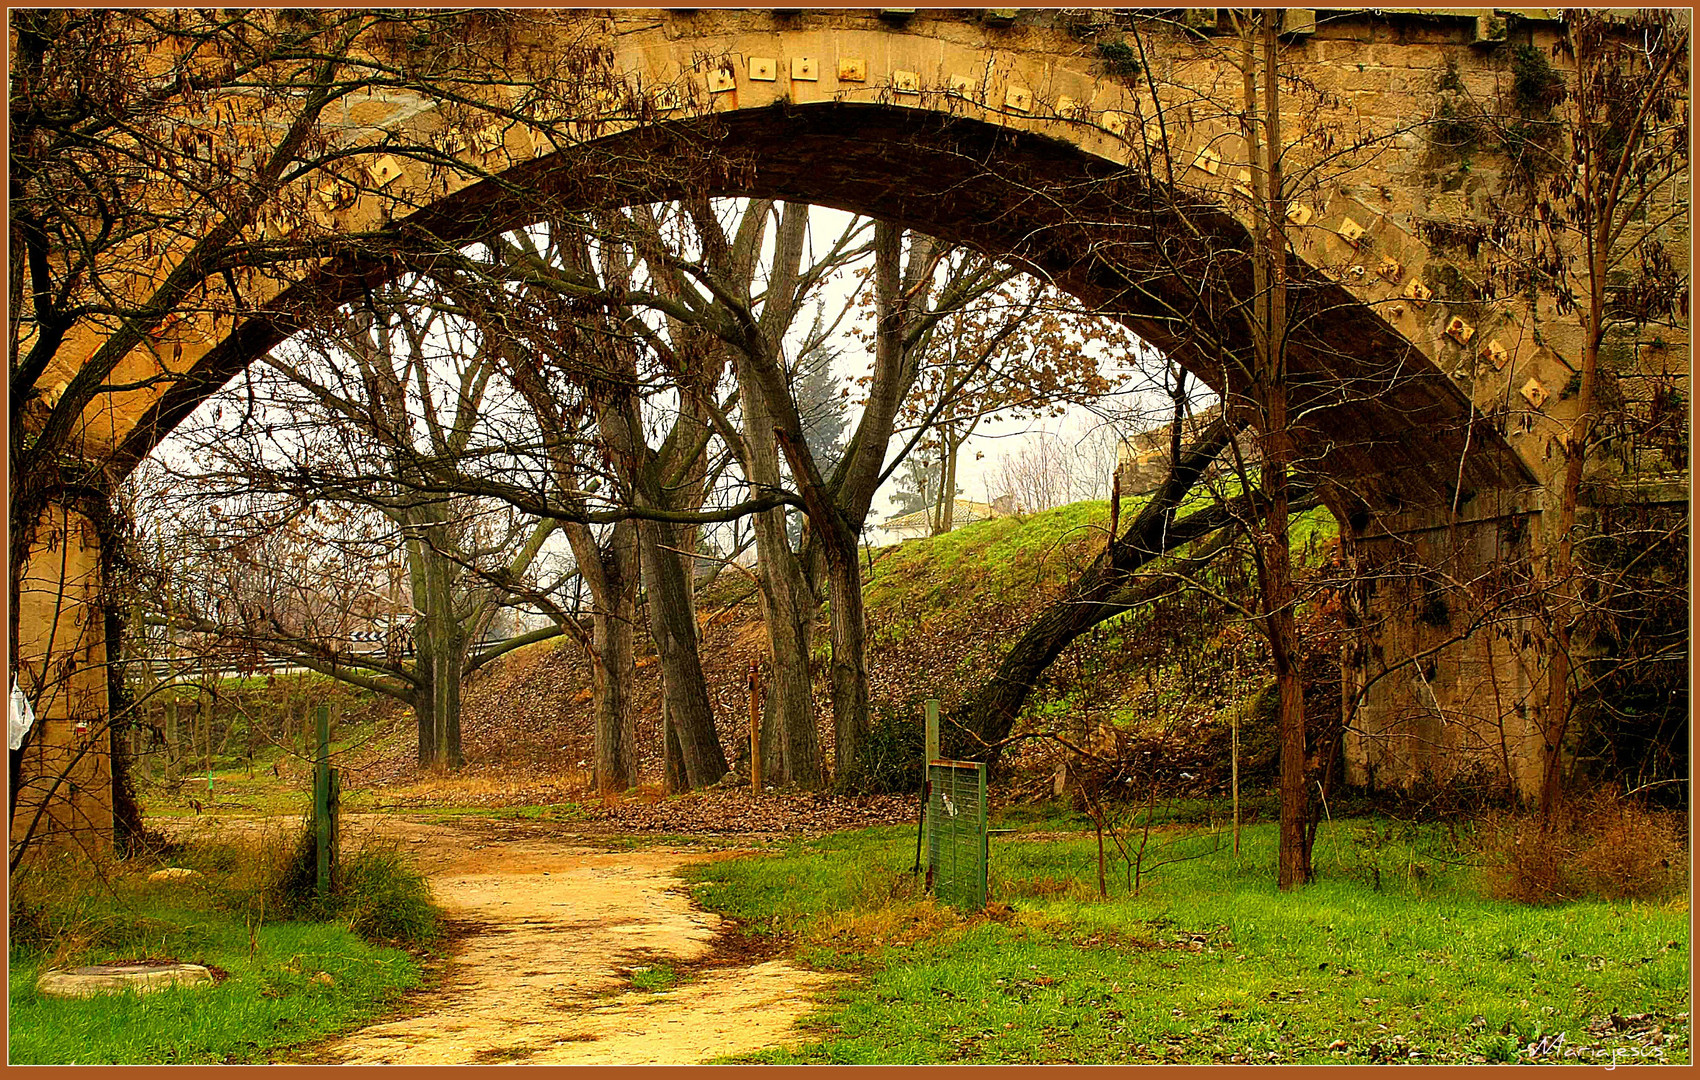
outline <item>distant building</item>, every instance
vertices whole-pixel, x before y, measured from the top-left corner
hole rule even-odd
[[[1162,482],[1167,472],[1169,460],[1169,432],[1146,431],[1137,433],[1119,442],[1116,473],[1119,478],[1121,494],[1124,498],[1153,492]]]
[[[892,518],[868,530],[867,542],[878,545],[900,543],[905,540],[931,535],[933,510],[929,508]],[[1013,496],[1006,494],[988,503],[959,498],[954,501],[952,524],[953,529],[973,522],[1014,515],[1017,511]]]
[[[1119,444],[1117,469],[1122,497],[1145,495],[1157,490],[1168,474],[1172,446],[1170,425],[1164,425],[1124,436]],[[1183,426],[1183,448],[1219,417],[1220,405],[1214,405],[1187,418]],[[1236,440],[1243,460],[1251,464],[1259,459],[1255,439],[1243,431]],[[1231,463],[1231,456],[1223,459]]]

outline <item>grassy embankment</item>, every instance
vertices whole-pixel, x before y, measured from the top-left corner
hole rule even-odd
[[[798,1047],[755,1055],[756,1061],[845,1063],[1004,1062],[1472,1062],[1517,1060],[1531,1042],[1558,1037],[1585,1062],[1688,1061],[1689,916],[1687,892],[1654,901],[1592,901],[1540,908],[1487,898],[1473,840],[1445,827],[1344,820],[1325,827],[1317,848],[1319,882],[1287,896],[1274,889],[1274,825],[1248,827],[1237,860],[1229,838],[1202,831],[1158,831],[1167,857],[1186,852],[1200,857],[1160,868],[1134,896],[1120,867],[1109,867],[1109,900],[1098,899],[1096,842],[1090,833],[997,837],[992,841],[992,914],[965,919],[921,896],[911,872],[916,836],[910,829],[872,829],[791,844],[777,855],[703,864],[692,871],[701,903],[738,919],[753,933],[791,935],[804,963],[856,976],[829,994]]]
[[[146,875],[164,864],[160,859],[138,858],[97,866],[39,861],[13,877],[9,961],[10,1064],[98,1063],[121,1064],[265,1062],[286,1050],[371,1022],[423,978],[425,949],[438,936],[437,919],[423,879],[397,854],[379,848],[345,854],[339,892],[323,903],[313,898],[299,850],[278,837],[268,842],[238,846],[206,844],[174,853],[172,864],[199,871],[200,878],[150,883]],[[40,971],[89,964],[166,960],[201,964],[214,969],[217,985],[69,1000],[43,996],[35,987]]]
[[[1054,603],[1104,550],[1110,509],[1106,502],[1081,502],[1030,515],[991,519],[876,553],[866,583],[871,691],[876,704],[874,740],[897,741],[881,725],[888,710],[898,726],[913,724],[923,698],[940,697],[947,715],[982,688],[1034,617]],[[1256,634],[1199,593],[1180,590],[1099,624],[1067,646],[1033,687],[1014,730],[1068,734],[1076,742],[1095,729],[1116,729],[1136,738],[1185,750],[1189,763],[1177,767],[1198,774],[1198,792],[1225,790],[1231,722],[1241,721],[1241,779],[1250,785],[1268,779],[1274,752],[1270,672]],[[1317,510],[1295,517],[1291,534],[1300,569],[1317,565],[1337,531],[1331,514]],[[1044,779],[1056,763],[1056,747],[1038,739],[1012,748],[1019,772]],[[1244,565],[1223,558],[1214,571],[1229,590],[1247,588]],[[1124,500],[1122,522],[1132,521],[1145,501]],[[1193,758],[1220,758],[1219,767],[1195,768]],[[1207,500],[1198,495],[1181,513]],[[1220,742],[1223,754],[1209,753]]]

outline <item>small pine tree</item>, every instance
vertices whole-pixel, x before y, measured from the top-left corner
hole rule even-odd
[[[845,450],[844,437],[849,424],[848,400],[839,378],[831,369],[841,351],[831,347],[811,331],[810,340],[815,343],[799,358],[796,371],[797,397],[805,438],[811,453],[824,474],[836,467]],[[821,319],[817,311],[817,330]]]

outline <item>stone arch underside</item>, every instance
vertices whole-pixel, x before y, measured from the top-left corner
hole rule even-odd
[[[327,265],[236,326],[144,413],[116,450],[117,470],[131,469],[207,396],[290,334],[312,308],[325,309],[405,270],[408,251],[422,255],[537,221],[541,202],[566,212],[678,198],[686,193],[775,198],[824,205],[889,220],[1012,261],[1123,323],[1221,393],[1233,378],[1206,330],[1227,327],[1227,348],[1247,349],[1246,334],[1233,334],[1236,304],[1252,292],[1248,232],[1228,210],[1152,183],[1146,175],[1059,139],[936,111],[882,104],[831,102],[737,110],[689,121],[644,125],[527,161],[415,211],[359,250]],[[1339,514],[1463,506],[1479,495],[1523,489],[1538,483],[1526,463],[1419,346],[1390,326],[1373,307],[1294,253],[1288,361],[1296,456]]]

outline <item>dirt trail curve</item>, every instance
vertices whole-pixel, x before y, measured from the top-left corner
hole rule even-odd
[[[754,963],[725,955],[719,916],[695,909],[676,870],[705,853],[662,847],[609,852],[550,835],[549,827],[481,821],[440,822],[389,815],[349,815],[350,839],[378,835],[410,848],[429,878],[437,901],[461,933],[440,985],[411,997],[408,1017],[371,1026],[317,1048],[309,1060],[353,1064],[461,1064],[509,1062],[560,1064],[689,1064],[777,1045],[794,1038],[793,1023],[810,1010],[812,993],[831,979],[776,960]],[[631,968],[660,963],[695,971],[698,977],[654,993],[628,990]]]

